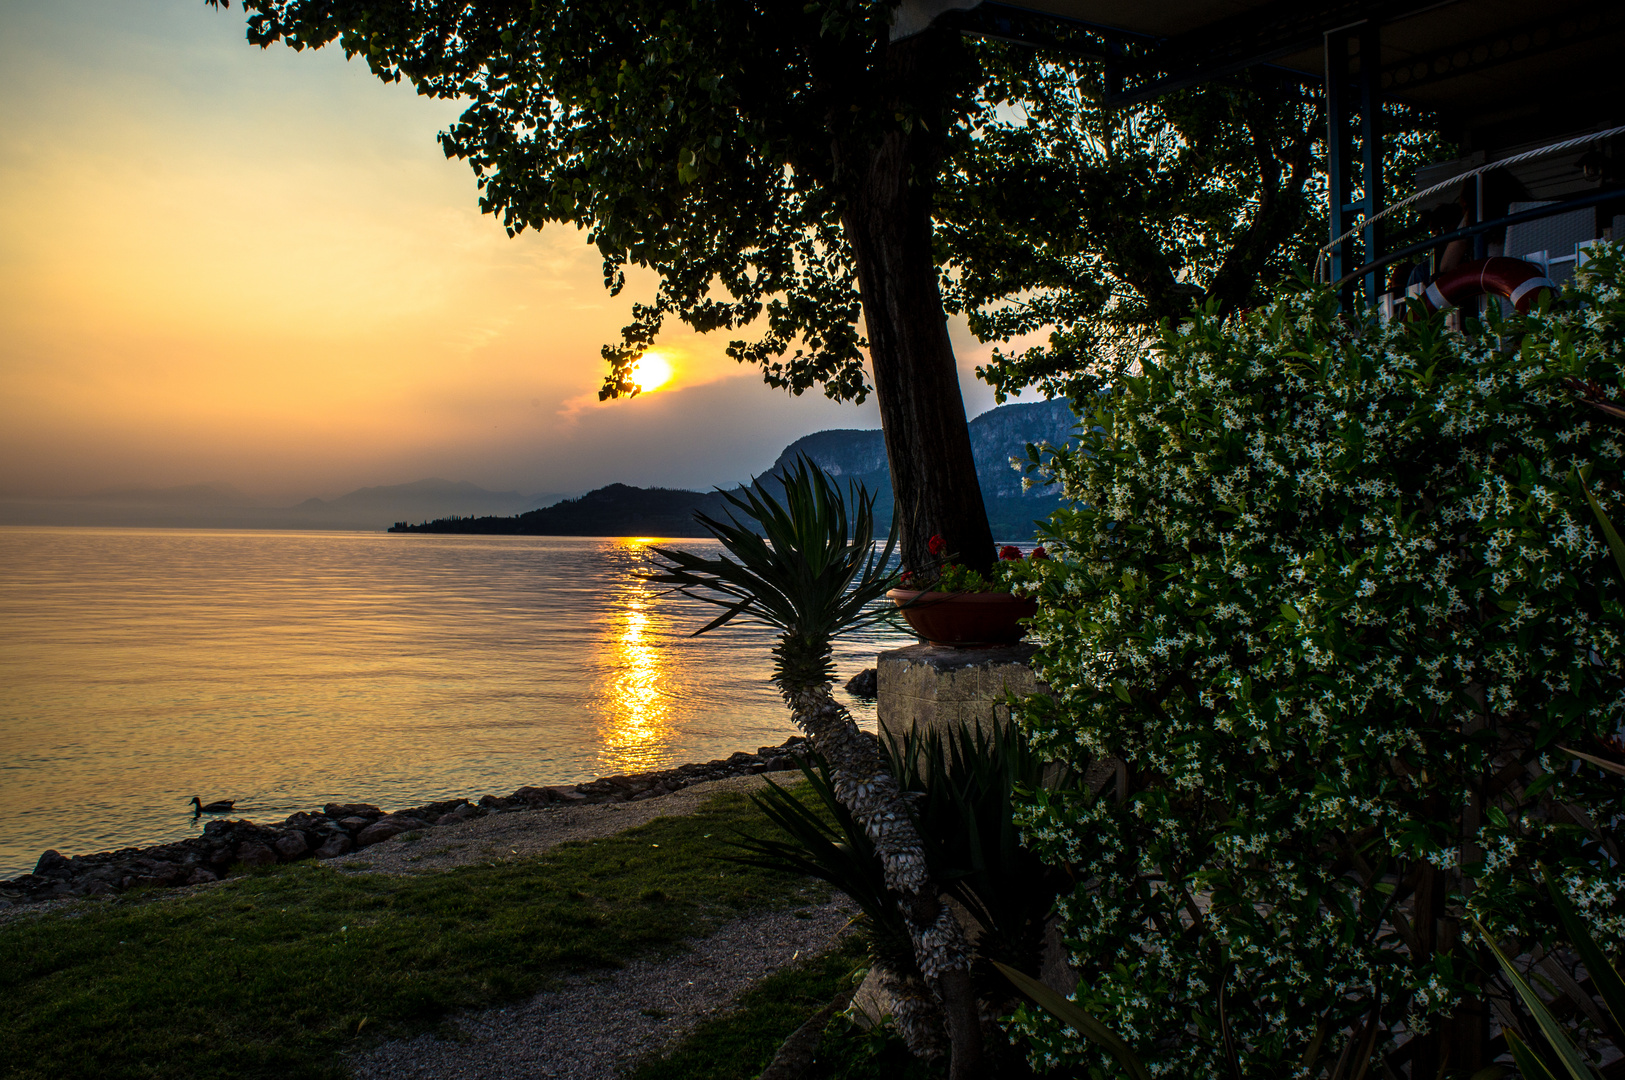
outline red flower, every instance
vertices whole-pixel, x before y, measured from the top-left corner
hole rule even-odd
[[[932,536],[928,541],[928,551],[934,556],[941,556],[946,548],[946,542],[942,535],[938,534]]]
[[[999,550],[999,558],[1002,560],[1021,560],[1022,554],[1018,548],[1012,545],[1006,545]]]
[[[1049,555],[1046,549],[1042,545],[1034,548],[1029,557],[1033,559],[1048,559]]]
[[[905,570],[901,575],[900,581],[904,584],[907,584],[911,582],[914,576],[913,570]]]

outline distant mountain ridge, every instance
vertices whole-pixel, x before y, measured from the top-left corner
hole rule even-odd
[[[450,517],[415,525],[402,521],[389,528],[389,532],[498,535],[604,536],[642,536],[685,537],[710,535],[693,518],[697,511],[715,517],[723,515],[728,507],[721,493],[702,493],[679,489],[640,488],[618,483],[591,491],[579,498],[566,500],[516,516]]]
[[[579,497],[510,517],[495,515],[443,518],[415,525],[399,520],[390,532],[461,533],[524,535],[624,536],[633,535],[682,537],[710,535],[692,519],[696,511],[718,518],[729,509],[722,494],[613,484]],[[1034,521],[1047,515],[1060,503],[1057,493],[1045,486],[1023,491],[1022,474],[1011,467],[1011,457],[1023,458],[1028,443],[1069,441],[1078,422],[1065,400],[1003,405],[977,417],[968,424],[979,481],[995,538],[1021,541],[1034,535]],[[879,429],[833,429],[807,435],[788,445],[768,472],[778,476],[802,454],[843,483],[858,482],[876,497],[878,529],[890,527],[892,494],[883,434]]]
[[[706,535],[692,520],[696,510],[714,516],[725,512],[726,502],[716,493],[613,484],[572,498],[556,492],[526,496],[516,491],[491,491],[466,481],[428,478],[407,483],[364,487],[332,498],[309,498],[295,505],[272,505],[220,483],[112,488],[81,497],[0,497],[0,525],[334,530],[377,530],[396,522],[392,531],[556,535]],[[1001,405],[971,420],[969,428],[979,481],[995,535],[1003,540],[1031,537],[1034,519],[1047,515],[1059,501],[1049,489],[1021,490],[1021,474],[1010,468],[1009,457],[1022,455],[1028,442],[1069,440],[1075,421],[1065,401]],[[876,495],[880,529],[888,528],[892,499],[883,436],[878,429],[832,429],[803,436],[785,448],[769,471],[778,475],[801,452],[840,479],[860,482]]]
[[[1058,444],[1069,440],[1078,421],[1064,399],[1040,402],[1007,404],[987,411],[967,424],[984,499],[1044,500],[1049,495],[1041,489],[1023,490],[1022,475],[1011,466],[1010,457],[1024,457],[1027,444],[1046,442]],[[890,502],[889,468],[882,432],[877,429],[840,429],[814,433],[789,444],[771,469],[777,475],[799,454],[804,454],[833,476],[862,482],[872,491],[884,491],[881,501]]]
[[[293,506],[266,505],[224,485],[197,484],[165,488],[148,487],[106,490],[79,498],[0,499],[0,525],[39,525],[277,529],[334,529],[375,530],[402,519],[424,520],[450,514],[513,514],[558,501],[563,495],[546,493],[528,497],[514,491],[492,492],[468,482],[431,478],[404,484],[365,487],[331,499],[311,498]]]

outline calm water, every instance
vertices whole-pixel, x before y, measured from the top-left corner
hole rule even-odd
[[[699,761],[780,742],[795,730],[768,679],[770,634],[756,628],[689,637],[708,609],[640,582],[633,572],[649,564],[645,540],[320,533],[0,528],[0,878],[28,872],[46,847],[72,854],[183,837],[197,830],[185,800],[235,798],[242,817],[268,821],[331,801],[366,801],[386,808]],[[843,644],[836,657],[841,680],[908,638],[883,630]],[[712,541],[671,541],[689,550],[718,550]],[[866,725],[873,712],[848,702]]]

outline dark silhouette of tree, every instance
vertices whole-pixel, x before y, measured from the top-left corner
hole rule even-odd
[[[1019,48],[987,48],[980,55],[984,75],[972,114],[951,132],[937,210],[939,255],[946,268],[948,308],[968,315],[971,331],[986,342],[1047,331],[1047,343],[1010,352],[996,351],[992,362],[977,371],[1001,400],[1031,386],[1048,396],[1087,396],[1097,369],[1136,355],[1161,319],[1187,317],[1195,304],[1213,302],[1224,313],[1263,302],[1273,288],[1313,264],[1317,247],[1326,241],[1324,141],[1327,121],[1318,87],[1284,84],[1271,74],[1243,75],[1119,109],[1105,105],[1106,66]],[[1389,190],[1402,190],[1416,167],[1446,155],[1434,117],[1394,103],[1385,107],[1385,165]],[[1419,217],[1411,213],[1388,221],[1390,234],[1409,235]]]

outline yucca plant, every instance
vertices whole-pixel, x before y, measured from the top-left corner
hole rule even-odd
[[[913,1054],[928,1058],[940,1050],[943,1031],[940,1010],[919,972],[909,927],[867,832],[837,798],[829,765],[821,756],[813,754],[799,760],[811,798],[806,800],[770,781],[764,791],[751,797],[780,831],[780,836],[740,835],[735,844],[749,853],[733,860],[823,879],[852,900],[861,912],[856,922],[868,933],[873,969],[890,1000],[893,1024]]]
[[[1509,984],[1532,1018],[1547,1052],[1544,1057],[1509,1026],[1504,1032],[1509,1049],[1524,1080],[1600,1080],[1602,1074],[1579,1049],[1567,1031],[1485,928],[1475,923],[1477,931],[1494,956]],[[1560,919],[1560,932],[1583,963],[1594,992],[1602,998],[1606,1012],[1601,1014],[1607,1034],[1619,1045],[1625,1029],[1625,980],[1605,955],[1604,950],[1564,894],[1548,868],[1542,868],[1547,890]],[[1584,993],[1584,987],[1573,992]]]
[[[1008,984],[988,965],[996,960],[1036,974],[1040,967],[1046,923],[1058,895],[1073,885],[1065,869],[1045,863],[1023,844],[1015,815],[1019,791],[1057,790],[1075,779],[1062,765],[1049,766],[1014,724],[988,730],[965,722],[947,729],[913,730],[904,738],[883,741],[890,766],[904,791],[917,794],[910,803],[925,844],[928,865],[950,895],[963,906],[981,930],[974,943],[973,972],[980,998],[991,1003],[1008,997]]]
[[[889,771],[897,778],[922,841],[930,874],[979,926],[972,948],[973,980],[979,999],[995,1011],[1011,997],[1009,983],[991,966],[1001,961],[1033,974],[1040,971],[1045,927],[1057,895],[1070,883],[1065,872],[1045,864],[1023,846],[1013,817],[1017,789],[1058,788],[1070,778],[1064,772],[1051,772],[1013,726],[989,732],[963,723],[945,733],[935,731],[882,740]],[[854,901],[871,933],[877,975],[905,1018],[923,987],[915,967],[908,932],[867,835],[835,797],[828,764],[815,753],[801,760],[807,796],[773,785],[753,797],[781,834],[740,836],[736,845],[751,853],[739,861],[789,870],[826,880]],[[904,1018],[897,1025],[906,1037],[910,1026]]]
[[[833,642],[838,635],[891,618],[877,603],[897,580],[889,565],[896,542],[895,524],[881,551],[875,550],[873,498],[861,485],[849,486],[851,506],[821,469],[801,455],[780,479],[782,503],[759,478],[739,493],[723,493],[732,508],[724,522],[699,514],[696,519],[720,541],[728,554],[714,559],[671,549],[652,549],[661,562],[647,580],[723,608],[722,613],[694,633],[707,633],[742,617],[778,630],[773,676],[796,722],[830,765],[834,795],[872,841],[888,887],[895,892],[918,968],[940,1005],[951,1047],[950,1078],[966,1080],[981,1073],[981,1030],[964,933],[930,875],[920,838],[894,777],[886,769],[875,744],[832,696]]]

